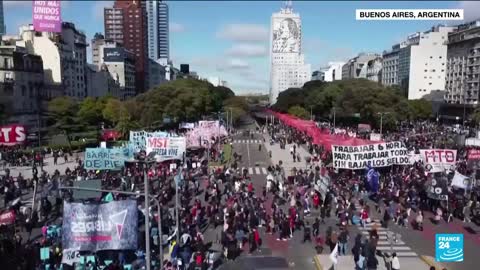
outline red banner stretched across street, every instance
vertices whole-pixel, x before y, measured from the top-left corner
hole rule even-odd
[[[271,113],[277,118],[285,124],[298,130],[305,133],[312,138],[313,144],[322,145],[329,151],[331,151],[331,145],[353,146],[369,144],[380,143],[379,142],[350,137],[347,135],[340,135],[330,134],[329,130],[320,129],[314,121],[305,120],[286,114],[269,110],[267,111]]]

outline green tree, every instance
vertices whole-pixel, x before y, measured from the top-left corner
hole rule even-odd
[[[137,121],[143,126],[150,126],[155,123],[162,122],[164,117],[169,117],[178,121],[195,121],[201,119],[203,115],[208,115],[214,112],[222,111],[224,106],[223,102],[234,96],[233,90],[225,87],[216,87],[206,81],[191,79],[178,79],[164,84],[143,94],[136,97],[131,101],[125,102],[128,110],[133,121]]]
[[[107,102],[112,97],[103,97],[98,99],[91,97],[87,97],[79,104],[79,108],[77,114],[78,119],[83,123],[90,125],[97,125],[103,121],[103,111]]]
[[[245,115],[247,114],[247,112],[241,108],[233,106],[231,107],[226,106],[228,107],[225,107],[225,110],[229,112],[229,118],[231,113],[232,120],[234,125],[238,124],[240,119]]]
[[[288,109],[288,113],[302,119],[308,119],[310,115],[303,107],[296,105],[294,106],[293,106]]]
[[[127,111],[126,107],[124,105],[120,100],[113,98],[107,101],[103,110],[102,113],[103,118],[110,123],[114,125],[118,123],[120,119],[121,113],[125,113],[122,111]]]
[[[76,117],[77,110],[78,107],[76,103],[72,98],[65,96],[61,97],[58,97],[52,100],[48,103],[48,107],[47,111],[51,122],[54,122],[53,127],[59,129],[68,131],[72,131],[76,129],[79,125],[78,120]]]
[[[427,119],[432,118],[433,114],[432,104],[431,102],[424,99],[420,99],[416,100],[408,100],[408,101],[413,119]]]
[[[50,101],[48,105],[47,113],[49,117],[50,130],[49,128],[50,133],[56,133],[59,131],[63,132],[67,138],[68,143],[70,144],[70,137],[72,133],[82,131],[84,130],[84,126],[80,124],[76,115],[78,108],[77,104],[72,98],[65,96],[61,97],[58,97]]]

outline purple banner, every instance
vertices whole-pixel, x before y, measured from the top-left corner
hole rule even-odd
[[[33,20],[34,30],[40,32],[61,32],[61,23],[62,25],[61,16],[61,1],[57,0],[53,1],[33,1]]]

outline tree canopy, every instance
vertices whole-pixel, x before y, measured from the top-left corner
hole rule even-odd
[[[112,127],[126,135],[130,129],[151,127],[163,122],[167,118],[174,122],[187,121],[196,121],[202,119],[202,116],[221,111],[227,108],[233,110],[234,120],[244,114],[249,108],[244,98],[235,96],[231,89],[224,87],[216,87],[206,81],[191,79],[179,79],[162,85],[145,93],[128,100],[122,101],[109,96],[98,98],[89,97],[78,103],[68,97],[59,97],[50,101],[48,107],[50,126],[57,130],[62,130],[68,133],[92,127],[97,129],[101,122],[107,127]]]
[[[380,121],[379,113],[385,113],[382,120],[386,128],[399,121],[418,119],[427,119],[432,117],[432,106],[430,102],[425,100],[408,100],[400,94],[397,88],[385,87],[378,83],[364,79],[352,79],[330,82],[312,81],[307,83],[301,88],[292,88],[280,93],[276,104],[272,105],[274,109],[283,112],[290,112],[293,107],[297,114],[303,115],[303,111],[296,107],[300,107],[305,111],[311,107],[314,115],[324,118],[332,118],[334,110],[337,119],[357,118],[357,121],[367,122],[378,126]]]

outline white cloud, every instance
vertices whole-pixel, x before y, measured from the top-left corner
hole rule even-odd
[[[114,1],[96,1],[92,7],[94,16],[97,21],[102,21],[103,23],[104,17],[104,8],[107,7],[112,7],[114,3]]]
[[[464,20],[468,22],[469,21],[477,20],[480,19],[480,2],[476,1],[460,1],[457,8],[464,9]]]
[[[236,44],[227,50],[226,54],[230,56],[237,57],[262,57],[267,55],[267,50],[266,46],[262,45],[252,44]]]
[[[19,28],[22,26],[28,25],[32,23],[32,21],[31,17],[27,18],[19,18],[15,20],[13,24],[7,24],[7,33],[9,34],[18,35],[19,33]]]
[[[178,33],[183,32],[187,31],[186,30],[185,26],[179,23],[172,22],[169,24],[169,28],[170,32]]]
[[[269,31],[268,27],[264,25],[252,24],[231,24],[224,26],[221,30],[216,33],[218,38],[226,39],[234,41],[247,42],[263,42],[268,41]]]
[[[246,61],[242,59],[236,58],[231,58],[233,59],[228,59],[219,63],[218,62],[217,70],[221,71],[232,70],[242,70],[249,69],[250,67],[249,63]]]

